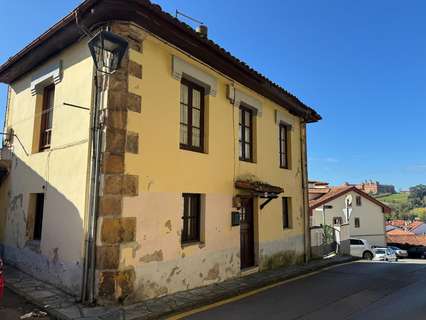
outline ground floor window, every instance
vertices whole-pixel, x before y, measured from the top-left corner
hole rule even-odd
[[[284,229],[289,228],[291,228],[291,198],[287,197],[282,197],[282,211],[283,223],[283,227]]]
[[[183,196],[183,217],[182,215],[183,223],[182,238],[182,243],[195,242],[200,242],[200,234],[201,206],[201,194],[185,193],[181,196]]]
[[[29,195],[29,207],[27,221],[27,235],[29,240],[33,240],[40,241],[42,237],[42,233],[44,210],[44,203],[45,197],[44,193],[34,193]]]

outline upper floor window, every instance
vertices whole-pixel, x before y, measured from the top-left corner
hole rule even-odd
[[[197,85],[182,78],[181,85],[180,110],[180,148],[201,152],[203,152],[204,148],[204,88]]]
[[[44,88],[43,95],[43,100],[41,120],[40,133],[40,139],[39,150],[42,151],[50,148],[51,143],[52,127],[53,113],[54,105],[55,85],[51,85]]]
[[[288,147],[289,141],[288,136],[288,126],[284,125],[285,124],[280,124],[279,127],[279,141],[280,163],[280,167],[288,169],[289,167],[289,160]]]
[[[253,112],[251,109],[241,106],[240,105],[239,116],[239,159],[244,161],[248,161],[253,162]]]
[[[356,196],[356,204],[357,206],[361,206],[362,204],[362,200],[361,196],[357,195],[359,196]]]

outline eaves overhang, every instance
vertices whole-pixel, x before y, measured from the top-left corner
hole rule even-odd
[[[76,16],[80,24],[90,30],[98,25],[113,21],[126,21],[133,22],[210,66],[215,69],[281,106],[308,123],[318,121],[322,118],[315,110],[309,107],[284,89],[233,56],[211,40],[202,38],[190,27],[162,10],[160,6],[152,4],[149,0],[87,0],[18,53],[0,66],[0,82],[10,84],[48,59],[80,39],[85,35],[76,23]]]

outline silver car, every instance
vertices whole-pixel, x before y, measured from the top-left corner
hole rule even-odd
[[[407,251],[394,246],[388,246],[388,248],[391,248],[395,253],[398,258],[406,258],[408,257],[408,253]]]
[[[389,248],[377,248],[373,249],[374,255],[373,261],[387,261],[394,262],[398,261],[398,259],[394,251],[388,247]]]

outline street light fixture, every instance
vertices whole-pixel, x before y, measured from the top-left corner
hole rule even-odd
[[[128,43],[126,39],[109,31],[102,30],[98,33],[89,41],[88,45],[97,70],[102,73],[111,74],[115,72],[120,66],[120,64],[128,47]]]
[[[126,39],[109,31],[102,30],[89,40],[88,45],[90,51],[97,71],[94,75],[95,95],[91,129],[92,131],[92,139],[91,143],[92,147],[91,173],[90,210],[88,226],[88,235],[87,239],[83,277],[82,301],[92,303],[95,301],[96,261],[96,239],[98,200],[99,192],[100,188],[99,183],[101,160],[102,132],[103,128],[100,119],[100,95],[102,94],[98,83],[98,73],[103,73],[109,75],[118,70],[121,62],[128,48],[128,43]]]

